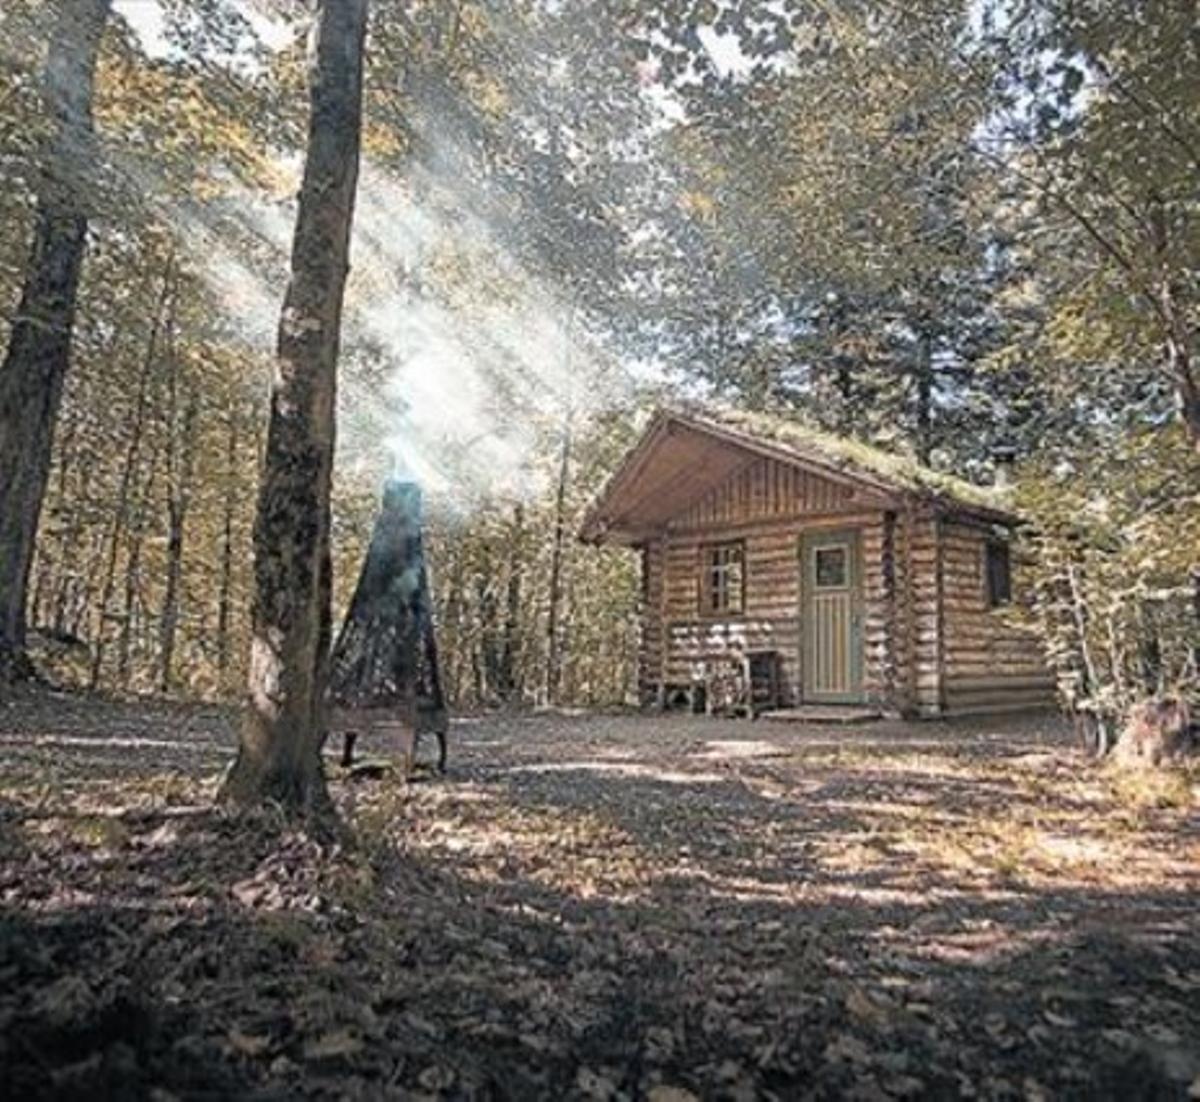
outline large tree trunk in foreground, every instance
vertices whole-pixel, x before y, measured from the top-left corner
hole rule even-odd
[[[310,74],[311,109],[307,156],[294,234],[290,280],[280,321],[266,455],[255,524],[255,578],[248,699],[242,722],[239,753],[222,792],[224,800],[246,805],[275,800],[294,812],[323,814],[329,805],[320,751],[326,736],[331,622],[330,489],[335,427],[336,365],[360,152],[363,51],[368,0],[323,0],[319,7]]]
[[[25,649],[27,589],[38,523],[50,469],[53,436],[69,360],[80,273],[88,224],[81,202],[84,176],[92,157],[92,102],[97,53],[111,0],[63,0],[47,52],[44,75],[45,100],[57,123],[49,146],[35,218],[34,235],[18,309],[0,376],[0,676],[28,673]]]

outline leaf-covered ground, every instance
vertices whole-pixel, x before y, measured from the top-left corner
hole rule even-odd
[[[37,693],[0,707],[0,1095],[10,1098],[641,1098],[677,1102],[693,1098],[1183,1098],[1200,1096],[1200,821],[1195,777],[1127,777],[1084,761],[1054,719],[841,728],[668,717],[477,718],[454,726],[449,777],[412,784],[339,780],[334,789],[358,840],[352,849],[324,847],[265,816],[237,821],[207,808],[233,743],[227,714],[211,708],[121,704]]]

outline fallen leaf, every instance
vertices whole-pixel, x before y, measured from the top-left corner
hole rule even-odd
[[[454,1084],[455,1074],[453,1070],[439,1065],[432,1065],[422,1070],[418,1077],[419,1082],[426,1090],[436,1092],[447,1090]]]
[[[824,1058],[831,1062],[846,1060],[855,1063],[867,1063],[870,1058],[870,1052],[866,1045],[859,1039],[849,1034],[841,1033],[825,1047]]]
[[[884,1081],[881,1085],[885,1092],[892,1096],[903,1098],[921,1096],[925,1091],[926,1086],[923,1081],[911,1076],[894,1076]]]
[[[229,1030],[227,1037],[229,1043],[236,1052],[249,1057],[256,1057],[264,1053],[270,1046],[270,1038],[243,1033],[235,1028]]]
[[[576,1085],[584,1097],[600,1100],[603,1102],[614,1097],[617,1092],[616,1085],[606,1076],[582,1066],[578,1071],[576,1077]]]
[[[651,1088],[647,1095],[647,1102],[699,1102],[698,1096],[684,1088],[671,1085],[660,1085]]]
[[[1058,1014],[1050,1010],[1044,1010],[1043,1014],[1047,1021],[1056,1026],[1063,1028],[1072,1028],[1078,1025],[1078,1021],[1068,1016]]]
[[[1146,1032],[1153,1040],[1165,1045],[1178,1045],[1181,1039],[1179,1034],[1174,1030],[1160,1023],[1154,1023],[1147,1027]]]
[[[319,1060],[343,1058],[357,1054],[364,1048],[362,1041],[345,1028],[323,1034],[320,1038],[305,1045],[304,1050],[304,1058],[308,1060]]]
[[[846,1006],[849,1013],[860,1021],[877,1026],[884,1024],[886,1016],[885,1010],[860,988],[854,988],[845,999]]]

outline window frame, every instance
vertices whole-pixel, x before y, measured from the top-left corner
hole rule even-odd
[[[713,619],[745,616],[747,581],[746,548],[744,539],[708,541],[700,544],[698,554],[699,563],[698,612],[702,618]],[[714,581],[718,572],[727,573],[731,563],[713,564],[711,557],[715,551],[737,551],[737,563],[740,568],[739,589],[736,606],[729,604],[719,608],[713,607]],[[725,589],[727,595],[729,586],[726,578]]]
[[[854,578],[851,543],[847,542],[816,544],[812,548],[811,571],[811,583],[814,592],[831,592],[852,591]],[[821,584],[820,579],[820,568],[819,559],[822,553],[834,551],[841,553],[842,581],[835,585]]]

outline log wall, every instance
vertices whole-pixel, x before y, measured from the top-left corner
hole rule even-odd
[[[903,708],[924,715],[938,715],[944,710],[943,691],[943,648],[944,642],[942,608],[942,520],[935,515],[910,511],[904,519],[906,532],[907,636],[905,679],[908,691]]]
[[[638,697],[644,707],[657,702],[658,692],[663,680],[662,612],[664,572],[664,540],[650,540],[642,546],[642,576],[640,614],[640,633],[638,659]]]
[[[1044,661],[1038,642],[1032,633],[1008,621],[1004,609],[988,608],[985,555],[988,535],[984,530],[961,523],[944,523],[942,537],[942,561],[944,625],[944,674],[943,697],[946,711],[957,714],[1011,710],[1050,705],[1054,702],[1054,680]]]

